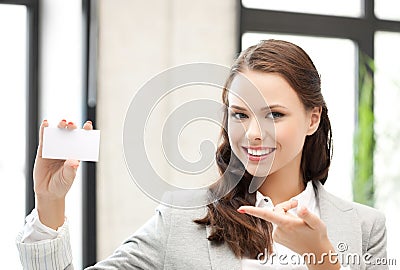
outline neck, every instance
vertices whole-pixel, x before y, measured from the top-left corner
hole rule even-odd
[[[300,170],[301,156],[301,151],[291,162],[284,167],[279,170],[268,175],[262,186],[257,190],[265,196],[269,196],[275,205],[288,200],[302,192],[305,188],[304,181]]]

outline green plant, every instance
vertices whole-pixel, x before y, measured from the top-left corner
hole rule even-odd
[[[366,55],[360,52],[359,75],[358,108],[354,142],[354,158],[355,162],[353,184],[353,199],[357,202],[368,205],[373,206],[375,201],[374,194],[373,164],[375,144],[374,123],[374,112],[373,108],[374,96],[374,86],[373,73],[375,69],[374,61]]]

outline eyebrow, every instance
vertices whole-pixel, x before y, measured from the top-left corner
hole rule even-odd
[[[273,105],[265,107],[264,107],[260,110],[264,111],[269,110],[276,108],[280,108],[287,109],[287,108],[281,105],[277,104],[273,104]],[[247,110],[247,109],[236,105],[232,105],[228,107],[236,109],[240,110],[245,111]]]

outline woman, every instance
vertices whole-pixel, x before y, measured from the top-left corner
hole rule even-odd
[[[376,258],[386,258],[386,237],[385,220],[382,214],[371,208],[354,203],[346,202],[326,192],[323,187],[328,175],[331,157],[331,130],[326,106],[321,93],[319,75],[309,56],[298,46],[284,41],[268,40],[251,47],[242,52],[234,64],[223,92],[223,101],[226,107],[221,134],[222,142],[217,151],[216,160],[223,178],[210,188],[210,195],[219,199],[202,209],[182,210],[159,206],[155,216],[151,219],[108,258],[88,269],[325,269],[344,269],[349,263],[353,269],[387,269],[372,264]],[[27,219],[27,224],[17,240],[22,263],[26,269],[72,269],[67,225],[64,221],[65,196],[72,184],[79,162],[70,160],[64,162],[41,159],[41,135],[34,172],[36,201],[36,209]],[[226,194],[226,187],[239,176],[240,182]],[[75,124],[61,121],[59,128],[75,129]],[[92,122],[86,122],[83,128],[92,129]],[[48,124],[45,120],[41,126],[41,133]]]

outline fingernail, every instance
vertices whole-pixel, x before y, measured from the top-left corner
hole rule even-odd
[[[64,118],[62,121],[63,122],[67,122]]]
[[[299,210],[299,213],[302,215],[306,214],[307,210],[307,208],[303,206],[301,206]]]
[[[236,210],[240,213],[245,213],[245,210],[243,209],[238,209]]]
[[[88,120],[87,119],[86,123],[92,124],[92,121]]]
[[[80,165],[73,165],[72,168],[77,169],[79,166]]]
[[[43,122],[47,122],[46,118],[44,121],[43,119]]]
[[[73,125],[73,122],[68,122],[68,125]]]

